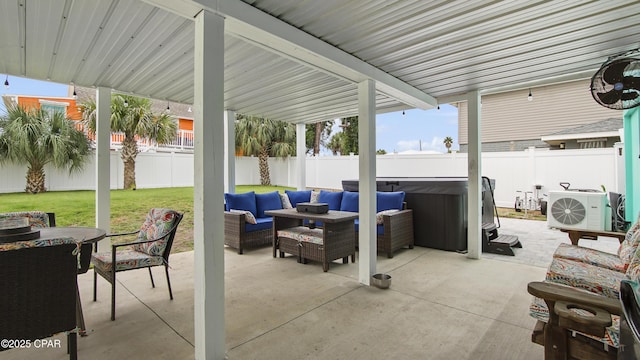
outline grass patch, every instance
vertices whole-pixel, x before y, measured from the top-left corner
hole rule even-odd
[[[178,188],[140,189],[134,191],[128,190],[111,190],[111,209],[110,224],[112,233],[138,230],[150,208],[156,207],[163,208],[170,208],[185,214],[179,228],[171,251],[178,252],[193,250],[193,187],[180,187]],[[95,226],[95,191],[57,191],[38,194],[16,193],[0,194],[0,212],[7,212],[37,210],[55,213],[57,226]],[[251,191],[258,193],[264,193],[277,190],[282,192],[290,187],[249,185],[236,186],[236,192],[241,193]],[[124,237],[121,242],[133,240],[130,238]]]

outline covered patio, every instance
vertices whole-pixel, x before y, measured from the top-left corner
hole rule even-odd
[[[542,359],[544,348],[529,341],[535,320],[527,314],[531,297],[525,289],[528,282],[543,279],[554,249],[561,243],[569,243],[566,233],[546,228],[544,221],[502,219],[504,233],[518,234],[524,245],[514,257],[487,254],[485,261],[473,261],[460,254],[418,247],[401,251],[392,259],[380,258],[377,268],[393,276],[391,289],[382,290],[357,284],[357,265],[336,263],[324,274],[319,263],[298,264],[293,257],[273,259],[269,247],[238,255],[231,249],[225,250],[226,314],[226,346],[230,359],[390,359]],[[175,299],[169,302],[165,285],[161,282],[152,290],[145,271],[121,273],[117,295],[118,319],[110,322],[109,284],[99,279],[98,302],[92,302],[92,271],[80,277],[80,286],[89,335],[79,339],[78,354],[80,359],[146,358],[163,359],[192,358],[194,353],[193,306],[193,252],[172,255],[172,282]],[[67,359],[64,348],[28,350],[18,349],[3,353],[4,359]],[[615,252],[618,240],[601,238],[597,241],[582,240],[581,245]]]
[[[480,257],[481,211],[481,95],[590,77],[609,56],[637,48],[640,31],[640,8],[636,1],[594,2],[572,1],[356,1],[124,0],[104,1],[62,0],[46,1],[19,0],[0,3],[0,61],[4,74],[97,87],[96,226],[109,231],[109,107],[111,91],[192,104],[195,117],[195,153],[193,301],[193,339],[196,359],[218,359],[250,347],[245,337],[232,342],[234,318],[227,314],[242,310],[229,285],[249,262],[249,257],[230,260],[223,246],[223,191],[234,191],[233,121],[235,112],[297,123],[298,154],[304,154],[304,124],[348,116],[359,116],[359,155],[360,225],[358,272],[354,276],[338,277],[331,289],[346,281],[343,295],[326,306],[335,306],[354,297],[344,308],[354,307],[353,313],[365,318],[356,305],[376,290],[367,288],[371,274],[383,270],[385,262],[377,263],[375,244],[375,114],[412,108],[430,109],[453,101],[468,101],[469,165],[468,254],[449,272],[464,282],[463,274],[481,275],[466,268],[491,268],[492,261],[472,262]],[[418,291],[430,292],[436,278],[431,268],[414,284],[395,283],[398,288],[406,287],[410,298],[420,298]],[[276,272],[262,290],[247,293],[252,307],[258,305],[275,282],[290,283],[291,272]],[[327,329],[338,331],[343,320],[364,337],[372,333],[359,318],[345,316]],[[460,308],[469,309],[478,306],[485,289],[466,287],[469,293],[460,297],[471,303]],[[423,330],[435,334],[456,333],[452,317]],[[415,253],[439,254],[426,263],[435,264],[452,255],[419,248]],[[116,334],[125,334],[125,315],[110,325]],[[295,340],[292,332],[274,342],[284,349]],[[315,297],[303,300],[304,308],[324,309]],[[265,310],[250,318],[254,325],[269,321]],[[368,342],[344,340],[350,346],[366,352]],[[301,342],[305,347],[322,341],[325,332]],[[269,335],[297,324],[291,317]],[[469,339],[481,337],[471,329],[463,346],[473,346]],[[126,338],[145,342],[145,330]],[[384,305],[394,307],[406,300],[390,298]],[[412,316],[393,314],[404,323],[415,322]],[[304,156],[298,156],[298,171],[304,175]],[[305,188],[304,176],[300,176],[298,188]],[[526,300],[507,303],[525,307]],[[432,314],[424,307],[415,312]],[[118,347],[100,335],[108,346]],[[448,324],[446,330],[438,329],[438,324]]]

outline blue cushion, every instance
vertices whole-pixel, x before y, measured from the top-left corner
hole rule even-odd
[[[357,192],[344,191],[342,197],[340,208],[341,211],[359,212],[359,193]]]
[[[271,229],[272,227],[273,222],[272,221],[272,217],[263,217],[261,218],[256,218],[256,224],[252,224],[246,223],[245,226],[245,231],[248,232],[256,231],[260,230]]]
[[[261,218],[266,216],[264,213],[265,210],[273,210],[282,209],[282,203],[278,190],[273,192],[264,194],[255,194],[257,212],[256,217]]]
[[[378,235],[383,235],[384,233],[384,226],[381,224],[380,224],[376,226],[376,231]],[[359,232],[359,219],[356,219],[355,222],[355,231],[356,233]],[[358,241],[356,238],[356,242]]]
[[[304,191],[293,191],[285,190],[285,192],[288,196],[291,204],[295,209],[297,203],[302,202],[310,202],[311,194],[312,190]]]
[[[232,209],[241,210],[245,210],[249,211],[256,217],[257,213],[255,191],[239,194],[224,193],[226,212]]]
[[[393,209],[402,210],[402,205],[404,200],[405,194],[404,190],[397,192],[377,192],[376,195],[377,208],[376,212]]]
[[[318,203],[327,203],[329,206],[329,210],[340,210],[341,206],[343,192],[334,192],[321,190],[318,199]]]

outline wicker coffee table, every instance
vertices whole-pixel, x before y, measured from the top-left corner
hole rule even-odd
[[[281,258],[286,252],[297,256],[299,262],[304,263],[309,260],[322,262],[324,272],[328,270],[330,262],[342,258],[344,263],[348,263],[348,257],[351,256],[352,262],[355,262],[355,230],[354,221],[359,215],[353,212],[333,211],[323,214],[301,213],[294,209],[264,211],[266,215],[273,216],[273,258],[279,249]],[[298,238],[283,236],[278,236],[278,231],[288,229],[290,233],[302,228],[303,220],[307,220],[323,223],[321,230],[310,232],[323,239],[319,243],[302,241]]]

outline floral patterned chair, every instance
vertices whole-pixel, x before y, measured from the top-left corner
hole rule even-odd
[[[620,344],[620,318],[623,313],[620,304],[620,284],[624,281],[637,281],[640,277],[640,227],[637,222],[629,230],[617,254],[610,254],[591,249],[562,244],[556,251],[544,282],[534,282],[529,284],[528,290],[534,297],[530,309],[530,315],[538,320],[532,336],[532,341],[545,346],[545,358],[551,359],[562,358],[616,358]]]
[[[96,286],[98,273],[112,284],[111,313],[111,320],[115,320],[115,305],[116,273],[118,272],[143,268],[148,268],[152,286],[155,287],[150,267],[164,265],[171,300],[173,300],[168,269],[169,265],[169,256],[178,225],[183,218],[183,214],[170,209],[152,208],[147,216],[139,231],[115,234],[108,234],[107,237],[112,237],[137,234],[136,241],[119,244],[113,244],[111,251],[93,253],[91,260],[94,266],[94,301],[96,301]],[[117,250],[126,246],[126,249]]]

